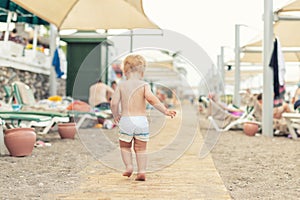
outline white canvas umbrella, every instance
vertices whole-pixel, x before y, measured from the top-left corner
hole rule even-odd
[[[31,0],[11,0],[30,12],[50,23],[54,24],[59,30],[74,29],[88,31],[100,29],[134,29],[138,28],[157,29],[159,27],[148,19],[143,10],[142,4],[142,0],[39,0],[35,1]]]
[[[279,13],[295,11],[300,11],[300,0],[295,0],[285,6],[281,8],[277,11]]]
[[[160,29],[157,25],[150,21],[143,11],[142,0],[36,0],[11,0],[25,9],[48,22],[56,26],[58,30],[76,29],[78,31],[95,31],[98,29],[129,29],[131,30],[139,28],[152,29]],[[55,95],[56,88],[54,72],[51,72],[50,79],[51,85],[50,91],[52,95]],[[131,49],[132,47],[132,33],[131,35]],[[52,47],[52,53],[54,50]]]
[[[280,42],[283,48],[282,48],[284,56],[286,62],[299,62],[300,60],[300,34],[296,34],[300,32],[300,20],[298,21],[294,20],[296,21],[277,21],[273,26],[274,35],[280,39]],[[262,40],[261,40],[248,44],[243,47],[242,46],[243,57],[241,58],[241,62],[260,63],[262,63]]]

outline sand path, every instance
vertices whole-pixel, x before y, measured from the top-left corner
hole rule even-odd
[[[118,130],[113,130],[103,131],[102,134],[86,130],[79,133],[80,138],[95,158],[94,162],[87,163],[87,167],[81,172],[81,181],[76,188],[68,193],[48,195],[49,198],[60,199],[155,199],[231,199],[229,193],[226,189],[214,164],[210,153],[204,158],[199,158],[199,152],[203,142],[202,134],[199,133],[197,114],[195,108],[189,105],[185,105],[178,110],[178,116],[174,119],[167,119],[155,112],[151,113],[150,120],[152,136],[148,147],[149,151],[149,165],[150,171],[147,175],[147,181],[143,182],[134,181],[135,174],[130,178],[125,178],[121,175],[122,165],[118,149],[114,147],[118,143],[114,133]],[[105,153],[96,151],[102,144],[94,141],[99,141],[103,141],[108,138],[111,143],[110,148],[108,144],[109,151]]]

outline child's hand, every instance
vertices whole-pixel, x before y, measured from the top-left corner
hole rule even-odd
[[[168,110],[168,109],[165,111],[165,115],[172,117],[171,118],[175,117],[176,113],[176,111]]]
[[[114,123],[117,124],[119,123],[121,116],[119,115],[115,116],[114,117]]]

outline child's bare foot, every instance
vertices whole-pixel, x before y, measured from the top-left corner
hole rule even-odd
[[[134,180],[139,181],[145,181],[146,179],[146,177],[144,173],[138,173],[136,179]]]
[[[133,171],[133,166],[132,165],[128,165],[126,168],[126,170],[127,171],[123,172],[123,176],[131,177],[130,176],[132,175]]]
[[[126,171],[123,173],[123,177],[124,176],[130,177],[132,175],[132,171]]]

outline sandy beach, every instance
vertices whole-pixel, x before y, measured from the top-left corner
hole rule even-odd
[[[25,157],[12,157],[7,154],[0,157],[1,175],[0,199],[151,199],[298,199],[300,192],[299,186],[300,182],[300,151],[299,140],[293,140],[283,137],[277,137],[271,138],[263,136],[248,137],[240,129],[220,134],[217,144],[209,154],[203,158],[199,158],[199,152],[203,144],[208,124],[207,118],[196,114],[196,109],[190,106],[186,106],[179,110],[179,115],[174,119],[167,119],[157,113],[153,113],[150,120],[153,134],[149,143],[149,171],[146,182],[134,182],[135,174],[129,178],[121,177],[122,165],[117,147],[117,128],[111,130],[95,128],[80,129],[74,140],[61,140],[55,128],[48,135],[38,135],[38,139],[49,142],[51,146],[34,148],[32,155]]]
[[[298,199],[300,195],[300,190],[299,186],[300,180],[300,164],[300,149],[300,140],[293,140],[286,137],[274,137],[272,138],[260,135],[251,137],[246,135],[240,130],[226,132],[221,134],[217,144],[211,153],[216,167],[228,191],[233,199]],[[202,123],[203,125],[202,130],[206,130],[208,124],[205,118],[201,118]]]

